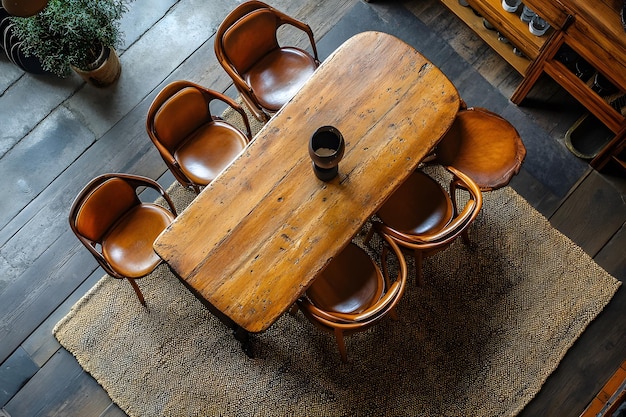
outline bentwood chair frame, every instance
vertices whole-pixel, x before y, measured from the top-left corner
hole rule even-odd
[[[414,254],[417,284],[421,286],[424,282],[423,273],[423,257],[436,253],[447,248],[460,235],[465,243],[469,243],[468,229],[478,215],[482,207],[483,200],[480,188],[470,177],[453,167],[445,167],[452,175],[449,194],[440,186],[442,194],[446,196],[451,207],[444,223],[443,227],[420,234],[413,233],[397,229],[381,221],[374,221],[365,241],[368,242],[374,231],[381,233],[402,247],[411,250]],[[457,198],[457,190],[465,190],[468,194],[468,199],[460,213]],[[411,175],[428,175],[421,172],[416,172]],[[401,191],[404,192],[415,192],[419,194],[419,190]]]
[[[146,208],[159,212],[161,217],[168,218],[169,224],[178,215],[171,199],[164,189],[155,181],[146,177],[128,174],[116,173],[107,173],[94,178],[82,189],[73,202],[68,216],[71,229],[82,244],[86,247],[106,273],[114,278],[128,280],[142,305],[146,305],[144,297],[135,280],[143,277],[150,273],[162,262],[155,253],[150,270],[137,276],[128,276],[123,274],[110,263],[104,255],[102,250],[103,243],[107,236],[124,218],[131,210],[139,208]],[[104,184],[112,180],[120,180],[133,188],[135,195],[129,209],[127,210],[120,208],[122,198],[108,199],[112,196],[119,196],[122,192],[108,190],[98,194]],[[147,188],[153,189],[158,192],[168,205],[170,210],[155,203],[143,203],[137,194]],[[113,207],[118,214],[110,216],[99,215],[98,213]]]
[[[278,50],[288,50],[311,59],[315,68],[320,65],[317,49],[312,30],[308,24],[301,22],[270,6],[260,1],[253,0],[244,2],[232,11],[223,21],[216,32],[214,48],[217,59],[233,81],[243,100],[255,117],[262,122],[266,122],[280,107],[272,108],[266,107],[261,103],[260,92],[255,90],[246,79],[248,72],[257,64],[267,58],[271,52]],[[306,33],[310,43],[313,55],[299,48],[279,45],[276,31],[283,25],[290,25]],[[266,19],[268,15],[272,15],[272,19]],[[272,78],[278,78],[276,74],[272,74]]]
[[[347,354],[344,336],[365,330],[388,315],[397,320],[396,307],[404,293],[408,274],[406,261],[398,244],[388,236],[381,235],[383,241],[382,246],[381,259],[382,271],[374,260],[361,248],[354,243],[350,243],[348,249],[362,251],[376,271],[378,281],[375,295],[369,303],[359,300],[363,303],[353,312],[340,312],[322,308],[317,304],[322,304],[326,299],[335,301],[339,295],[314,289],[316,283],[314,282],[305,295],[298,300],[297,305],[310,321],[322,329],[334,333],[337,345],[343,362],[347,362]],[[346,276],[333,280],[333,285],[338,292],[342,292],[342,286],[352,285],[363,277]],[[389,247],[398,261],[398,276],[392,281],[389,274],[388,259]],[[353,259],[342,258],[342,253],[331,262],[342,262],[350,270],[353,266]],[[324,280],[324,271],[316,280]],[[356,295],[349,301],[355,304]]]
[[[205,129],[210,125],[220,127],[222,131],[229,130],[230,140],[238,142],[242,151],[252,138],[252,132],[248,118],[242,106],[234,100],[223,94],[187,80],[179,80],[169,84],[160,91],[153,101],[149,109],[146,120],[146,130],[151,140],[159,152],[167,167],[182,186],[193,189],[196,193],[200,192],[201,188],[207,185],[210,181],[193,180],[185,173],[180,161],[176,157],[177,150],[191,140],[206,140],[207,138],[198,138],[194,136],[201,129]],[[189,119],[191,111],[181,111],[182,115],[178,116],[180,120],[174,121],[167,127],[169,131],[179,124],[183,124],[195,128],[184,137],[170,138],[166,140],[160,137],[156,122],[160,110],[172,99],[176,99],[176,95],[188,88],[194,89],[201,93],[205,101],[206,113],[201,121]],[[245,132],[226,121],[220,116],[212,114],[211,104],[214,100],[222,102],[232,109],[241,117]]]

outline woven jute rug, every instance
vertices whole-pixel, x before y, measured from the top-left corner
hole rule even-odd
[[[101,385],[126,413],[133,416],[508,416],[517,414],[534,396],[574,342],[611,299],[620,284],[508,187],[484,195],[484,208],[470,230],[470,246],[459,240],[446,250],[426,259],[424,267],[425,285],[418,288],[413,279],[398,307],[398,320],[385,319],[367,331],[346,337],[349,363],[342,363],[332,336],[309,323],[301,313],[282,316],[271,328],[251,339],[255,357],[247,358],[227,327],[217,319],[163,265],[139,282],[149,307],[141,306],[129,284],[104,276],[53,329],[58,340]],[[180,210],[194,198],[194,194],[174,184],[169,191]],[[446,182],[440,169],[429,168],[430,173]],[[375,253],[381,246],[376,239],[367,250]],[[411,256],[407,256],[411,274],[414,270]],[[363,231],[355,239],[360,243]]]

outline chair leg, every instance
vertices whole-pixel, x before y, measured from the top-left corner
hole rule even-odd
[[[454,215],[455,217],[458,213],[458,209],[456,197],[456,190],[458,189],[457,182],[456,178],[453,178],[450,183],[450,194],[452,202]]]
[[[387,262],[387,258],[388,250],[386,244],[383,244],[383,247],[381,256],[381,260],[383,272],[385,283],[387,290],[391,285],[388,270]],[[398,320],[398,317],[395,306],[389,313],[390,317],[394,320]]]
[[[467,229],[463,231],[461,235],[463,242],[467,245],[471,244],[470,243],[469,237],[469,233],[468,229]]]
[[[335,336],[339,351],[343,362],[347,362],[347,353],[345,345],[345,343],[342,330],[335,328],[334,331]]]
[[[139,300],[144,307],[146,307],[146,303],[143,295],[138,285],[135,281],[134,279],[128,278],[127,279],[133,288]]]
[[[452,199],[454,213],[455,217],[458,213],[458,208],[456,198],[456,190],[459,189],[458,183],[455,177],[451,182],[450,185],[450,192]],[[461,235],[464,243],[469,244],[470,243],[468,229],[467,229],[463,231]]]
[[[289,314],[292,316],[296,316],[297,313],[299,309],[298,305],[295,303],[294,303],[289,310]]]
[[[369,230],[364,239],[364,243],[365,245],[369,244],[370,241],[372,237],[374,232],[374,228],[373,223]]]
[[[424,282],[423,273],[423,256],[421,251],[415,249],[414,254],[415,263],[416,271],[416,277],[417,285],[419,286],[423,286]]]
[[[398,320],[398,316],[396,307],[395,307],[389,312],[389,316],[392,320],[396,321]]]

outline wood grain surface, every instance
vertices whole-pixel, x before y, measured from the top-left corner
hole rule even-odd
[[[328,58],[299,93],[268,122],[238,159],[207,187],[155,243],[155,250],[196,294],[218,309],[247,331],[258,332],[265,330],[301,295],[316,276],[359,230],[366,221],[428,153],[451,125],[461,102],[456,89],[441,71],[409,45],[390,35],[378,32],[365,32],[350,38]],[[339,165],[339,176],[327,183],[318,180],[313,173],[308,151],[308,141],[313,132],[322,125],[333,125],[342,132],[346,143],[345,155]]]

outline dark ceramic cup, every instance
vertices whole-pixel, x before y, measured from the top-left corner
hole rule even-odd
[[[323,181],[329,181],[338,175],[338,165],[344,154],[345,146],[344,138],[339,130],[332,126],[322,126],[315,131],[311,137],[309,143],[309,154],[313,162],[313,169],[316,176]]]

